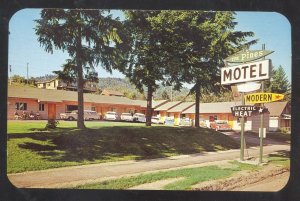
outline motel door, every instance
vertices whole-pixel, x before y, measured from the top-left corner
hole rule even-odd
[[[56,105],[53,103],[49,103],[48,106],[48,119],[56,119]]]

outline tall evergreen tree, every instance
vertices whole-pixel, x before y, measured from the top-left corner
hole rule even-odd
[[[166,74],[168,78],[166,82],[169,84],[174,84],[175,88],[180,88],[184,82],[193,83],[194,87],[190,91],[195,94],[196,101],[195,118],[195,126],[199,128],[199,106],[201,93],[213,92],[217,93],[222,87],[220,84],[220,67],[224,67],[223,58],[257,42],[255,40],[247,42],[246,38],[254,35],[253,32],[243,32],[234,30],[235,25],[233,12],[191,11],[163,11],[151,19],[152,26],[161,39],[160,55],[166,70]]]
[[[113,19],[111,15],[106,11],[101,10],[63,9],[43,9],[41,12],[41,19],[36,20],[36,26],[35,31],[38,36],[38,40],[48,53],[53,53],[54,48],[67,52],[70,57],[65,66],[69,66],[69,71],[65,69],[64,73],[71,72],[76,76],[78,96],[78,112],[77,127],[81,129],[85,128],[84,121],[83,111],[84,102],[83,95],[84,71],[89,69],[92,70],[99,64],[106,70],[111,72],[112,68],[117,65],[118,59],[123,55],[115,51],[124,47],[121,38],[122,33],[118,30],[121,24],[118,20]]]
[[[131,44],[131,48],[129,52],[127,52],[127,57],[126,61],[127,65],[123,66],[120,66],[120,71],[124,73],[131,83],[133,83],[142,94],[144,93],[144,87],[146,88],[147,100],[146,122],[146,126],[151,126],[152,108],[152,100],[153,94],[158,87],[159,87],[158,82],[164,80],[164,72],[160,61],[159,48],[159,36],[152,28],[148,19],[156,15],[157,15],[158,11],[125,11],[125,20],[124,24],[127,30],[126,34],[127,33],[130,37]]]
[[[274,74],[273,72],[272,79],[270,85],[270,91],[274,93],[278,93],[285,94],[290,88],[290,84],[287,76],[282,66],[281,65],[277,68],[279,69],[274,69]]]

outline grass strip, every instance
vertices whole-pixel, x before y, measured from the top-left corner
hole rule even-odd
[[[183,179],[165,186],[165,190],[188,190],[194,185],[200,182],[218,179],[226,178],[232,175],[233,173],[244,170],[253,170],[261,168],[254,165],[244,164],[233,161],[229,167],[223,168],[216,166],[210,166],[191,168],[187,168],[175,170],[167,171],[162,171],[155,173],[143,174],[136,176],[129,177],[125,177],[118,179],[105,181],[95,184],[89,184],[77,187],[77,188],[82,189],[126,189],[143,184],[150,183],[161,180],[169,179],[174,178],[185,178]]]

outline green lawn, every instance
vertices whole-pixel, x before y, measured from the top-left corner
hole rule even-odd
[[[251,171],[257,171],[265,167],[244,163],[240,163],[236,161],[230,161],[229,164],[224,167],[218,166],[208,166],[192,168],[184,168],[176,170],[166,171],[160,171],[155,173],[141,174],[137,176],[123,177],[119,179],[114,179],[96,183],[82,185],[75,188],[84,189],[126,189],[143,184],[150,183],[161,180],[175,178],[182,178],[180,180],[167,185],[163,188],[166,190],[188,190],[192,188],[192,186],[198,183],[211,180],[222,179],[230,177],[234,174],[240,171],[246,170]],[[268,157],[268,165],[272,165],[281,166],[285,168],[289,168],[289,164],[290,160],[289,152],[279,152],[281,153],[271,154]]]
[[[83,130],[76,129],[76,122],[60,121],[57,129],[48,131],[44,129],[47,121],[8,121],[8,173],[22,172],[27,171],[86,164],[110,162],[110,161],[133,160],[152,159],[177,155],[199,153],[205,151],[212,151],[225,150],[239,147],[238,143],[226,136],[212,130],[203,128],[175,127],[160,126],[146,127],[141,123],[101,122],[86,122],[87,129]]]
[[[194,185],[201,182],[212,180],[221,179],[229,177],[235,173],[239,171],[246,170],[256,170],[261,168],[253,165],[239,163],[234,160],[229,167],[223,168],[216,166],[209,166],[193,168],[189,168],[167,171],[161,171],[156,173],[142,174],[137,176],[125,177],[118,179],[106,181],[94,184],[87,184],[82,186],[76,187],[82,189],[125,189],[147,183],[151,183],[160,180],[168,179],[173,178],[184,178],[180,180],[167,185],[163,188],[166,190],[189,190]]]

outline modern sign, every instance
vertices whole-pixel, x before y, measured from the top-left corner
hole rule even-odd
[[[253,94],[249,94],[245,95],[245,102],[248,103],[253,103],[251,104],[260,103],[264,103],[278,101],[283,99],[284,97],[284,95],[283,94],[269,93],[251,93]]]
[[[266,56],[274,52],[275,51],[263,50],[247,50],[245,51],[241,51],[226,58],[225,61],[229,62],[230,63],[243,63],[252,61],[257,60]]]
[[[235,106],[231,107],[232,115],[236,117],[248,117],[261,114],[268,112],[268,109],[264,107],[258,107],[251,105],[242,105],[238,106]]]
[[[254,63],[241,64],[236,66],[228,67],[223,67],[221,70],[221,84],[223,85],[237,83],[247,82],[251,81],[266,80],[270,78],[270,72],[271,60],[261,60],[263,61],[252,62]]]

